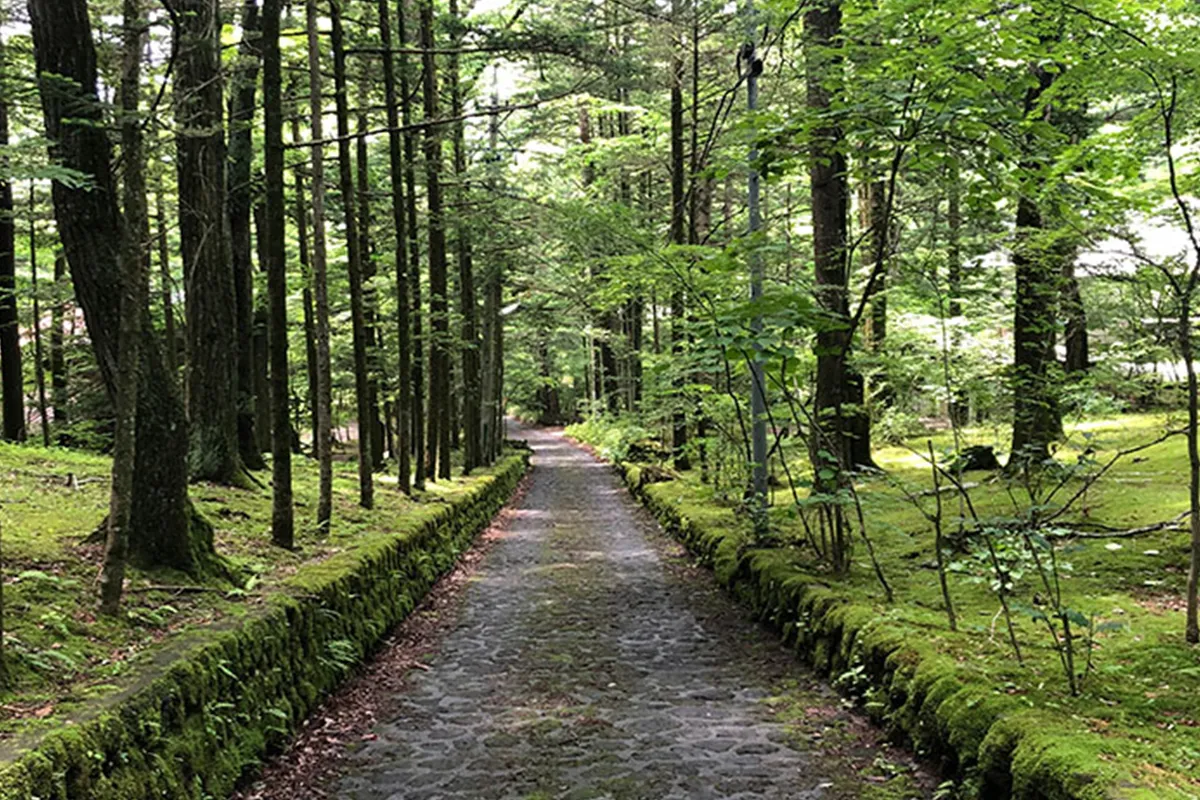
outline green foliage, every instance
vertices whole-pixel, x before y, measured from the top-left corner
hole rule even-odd
[[[636,417],[626,416],[611,418],[601,415],[586,418],[583,422],[566,427],[565,433],[575,439],[593,447],[599,455],[607,460],[618,463],[629,460],[645,462],[647,453],[656,451],[658,447],[654,432],[644,428]]]

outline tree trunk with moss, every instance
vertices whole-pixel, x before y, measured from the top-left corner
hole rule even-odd
[[[1011,384],[1013,395],[1013,426],[1010,468],[1041,461],[1049,457],[1049,444],[1063,435],[1058,396],[1057,361],[1055,343],[1058,319],[1062,255],[1059,247],[1046,232],[1046,221],[1036,199],[1026,192],[1018,199],[1015,222],[1016,226],[1012,258],[1015,272],[1014,357]],[[1024,102],[1024,113],[1028,119],[1049,114],[1041,99],[1055,81],[1055,73],[1038,67],[1034,69],[1036,83],[1027,90]],[[1034,173],[1031,183],[1041,183],[1040,168],[1031,161],[1021,166]]]
[[[1087,372],[1090,366],[1090,351],[1087,313],[1078,278],[1075,272],[1075,261],[1074,252],[1064,259],[1062,269],[1061,303],[1066,321],[1064,335],[1065,354],[1064,367],[1067,373],[1078,376]]]
[[[53,193],[56,221],[77,296],[110,401],[115,405],[118,393],[118,344],[121,325],[121,247],[124,225],[117,207],[110,146],[96,92],[97,80],[96,54],[85,0],[31,0],[29,5],[40,94],[51,158],[64,166],[91,176],[91,186],[83,187],[54,182]],[[135,329],[140,330],[135,465],[128,541],[130,561],[141,566],[165,566],[196,574],[213,561],[212,529],[193,509],[187,497],[187,423],[175,383],[164,366],[144,303]]]
[[[127,537],[131,514],[136,451],[136,430],[140,339],[139,322],[141,311],[146,306],[147,254],[149,224],[144,173],[145,164],[139,115],[140,75],[143,40],[140,1],[124,0],[123,65],[120,92],[125,223],[121,257],[121,293],[115,412],[115,429],[108,523],[100,585],[100,611],[110,615],[117,614],[122,593],[128,547]]]

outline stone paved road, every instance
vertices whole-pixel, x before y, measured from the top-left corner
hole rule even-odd
[[[514,434],[528,439],[535,452],[533,480],[504,539],[495,546],[466,595],[462,616],[425,672],[416,673],[392,720],[375,728],[376,739],[352,754],[333,796],[366,800],[457,798],[780,798],[833,798],[819,752],[788,743],[793,739],[763,700],[781,680],[803,672],[769,634],[746,620],[705,574],[691,575],[662,555],[667,542],[606,466],[552,432],[521,429]],[[835,710],[836,699],[822,701]]]

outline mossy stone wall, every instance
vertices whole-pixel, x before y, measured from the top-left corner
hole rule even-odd
[[[807,573],[784,551],[744,549],[744,535],[735,528],[732,511],[724,518],[728,524],[715,523],[710,508],[694,508],[669,499],[661,484],[643,482],[639,465],[623,464],[619,468],[629,489],[698,559],[713,570],[720,584],[751,608],[757,617],[775,627],[800,658],[860,698],[871,717],[923,753],[939,761],[944,771],[960,781],[960,797],[993,800],[1178,800],[1199,795],[1148,787],[1134,778],[1135,765],[1119,763],[1102,752],[1102,738],[1049,711],[1029,708],[1006,694],[965,674],[956,662],[921,642],[917,631],[899,631],[876,609],[842,595],[823,576]]]
[[[64,726],[18,748],[0,766],[0,797],[4,800],[142,800],[172,798],[204,800],[227,797],[239,780],[287,742],[292,731],[393,626],[405,618],[438,578],[507,501],[529,465],[527,451],[502,458],[494,470],[449,503],[431,503],[414,515],[410,529],[299,570],[281,591],[269,596],[263,609],[183,637],[162,650],[131,685]]]

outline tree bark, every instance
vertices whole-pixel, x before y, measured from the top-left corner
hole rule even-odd
[[[35,383],[42,441],[45,448],[51,445],[51,433],[46,394],[45,368],[46,366],[41,325],[41,308],[38,275],[38,249],[36,221],[35,185],[31,183],[29,189],[29,241],[32,309],[33,315],[32,326],[34,341],[34,353]],[[142,202],[143,212],[145,203],[143,190]]]
[[[178,345],[169,249],[167,219],[163,199],[163,190],[160,185],[156,191],[157,234],[160,272],[160,296],[164,321],[163,338],[163,349],[165,354],[167,370],[173,381],[178,381],[179,375]]]
[[[313,293],[313,284],[309,237],[308,212],[305,193],[303,171],[299,168],[294,171],[294,217],[297,233],[299,257],[304,287],[302,293],[305,345],[305,360],[310,424],[314,459],[317,451],[318,423],[317,403],[318,393],[318,362],[316,346],[316,330]],[[300,141],[300,123],[298,114],[293,113],[291,123],[292,141]]]
[[[810,147],[810,175],[816,300],[827,321],[816,336],[817,371],[814,414],[821,433],[812,437],[811,459],[818,476],[826,469],[851,469],[866,454],[869,459],[869,441],[863,442],[863,427],[854,425],[854,415],[861,415],[862,386],[848,370],[850,343],[847,273],[847,235],[849,208],[849,189],[841,126],[827,119],[821,119],[813,130]],[[828,87],[830,70],[840,71],[841,59],[829,53],[841,34],[841,0],[824,0],[805,13],[805,32],[808,44],[806,72],[807,105],[817,117],[827,117],[833,105]]]
[[[21,356],[19,320],[15,278],[15,220],[12,185],[7,176],[7,162],[0,162],[0,387],[3,397],[3,438],[9,441],[24,441],[26,433],[23,374]],[[6,147],[9,143],[8,99],[0,95],[0,146]],[[0,64],[4,64],[4,51],[0,48]]]
[[[430,346],[429,350],[430,394],[428,429],[429,476],[447,480],[451,477],[450,450],[451,431],[449,327],[447,293],[447,264],[443,194],[440,176],[442,165],[441,132],[439,126],[430,126],[424,129],[423,140],[427,186],[430,299]],[[437,119],[440,115],[434,41],[432,0],[420,0],[420,46],[423,50],[423,93],[424,113],[427,120]]]
[[[117,613],[123,588],[136,466],[136,434],[140,337],[139,322],[146,304],[148,272],[148,212],[145,189],[143,148],[139,115],[140,71],[143,38],[140,0],[124,0],[123,66],[120,92],[125,219],[126,223],[121,254],[122,279],[115,432],[109,514],[104,556],[100,579],[100,611],[110,615]]]
[[[253,139],[256,87],[261,57],[261,24],[257,0],[243,0],[241,21],[242,37],[232,75],[228,114],[229,140],[229,159],[227,175],[227,210],[234,282],[237,350],[237,418],[238,448],[242,461],[247,468],[257,470],[265,468],[256,411],[257,404],[269,404],[269,397],[258,397],[255,376],[253,273],[251,232]]]
[[[871,351],[877,354],[882,352],[887,335],[888,309],[886,289],[887,289],[888,269],[886,264],[881,266],[875,263],[876,256],[881,255],[886,261],[891,259],[893,233],[891,220],[887,219],[887,183],[882,180],[869,180],[860,186],[859,195],[861,228],[868,244],[866,264],[868,271],[878,268],[879,272],[870,300],[869,326],[866,337]]]
[[[503,393],[502,370],[503,348],[503,319],[501,312],[503,301],[504,257],[503,253],[494,253],[484,279],[483,364],[482,388],[483,404],[483,451],[485,462],[490,464],[499,456],[503,443]],[[501,190],[499,149],[499,118],[497,112],[489,115],[489,155],[488,188],[493,197]],[[490,102],[494,110],[499,106],[499,98],[494,89]]]
[[[325,217],[324,154],[322,144],[313,144],[311,158],[312,232],[312,282],[314,301],[316,352],[317,361],[316,438],[315,444],[319,470],[319,490],[316,523],[318,527],[327,530],[330,524],[332,509],[332,386],[330,344],[330,317],[328,295]],[[323,97],[317,0],[306,0],[306,29],[308,48],[310,115],[310,134],[314,142],[320,142],[323,137]]]
[[[264,162],[267,239],[266,245],[269,312],[270,390],[272,457],[272,543],[291,550],[294,543],[294,518],[291,467],[292,428],[289,416],[288,371],[286,233],[286,210],[284,190],[283,106],[282,93],[282,60],[280,50],[280,19],[283,0],[264,0],[262,35],[265,157]]]
[[[332,44],[334,63],[336,120],[338,141],[340,190],[346,233],[347,257],[347,273],[350,289],[358,449],[359,505],[364,508],[373,507],[373,477],[371,444],[372,424],[363,292],[363,262],[356,209],[350,134],[342,7],[343,0],[331,0]]]
[[[318,393],[317,382],[317,366],[314,301],[311,286],[311,268],[302,260],[302,267],[305,271],[305,285],[302,294],[305,334],[305,347],[306,367],[309,396],[309,413],[314,459],[316,451],[316,438],[318,434],[316,409]],[[304,202],[298,199],[298,203]]]
[[[1087,315],[1078,280],[1075,273],[1074,253],[1063,259],[1062,270],[1061,302],[1066,320],[1064,341],[1066,353],[1064,366],[1067,374],[1080,375],[1087,372],[1090,366],[1089,340]]]
[[[356,155],[357,204],[360,218],[359,233],[362,268],[364,328],[367,347],[368,405],[371,430],[370,446],[372,470],[382,470],[385,458],[385,429],[380,404],[382,370],[380,360],[382,350],[377,323],[378,296],[373,283],[377,270],[374,258],[371,231],[372,224],[368,138],[369,122],[366,110],[370,101],[364,79],[357,122]]]
[[[116,404],[119,370],[118,342],[121,319],[121,245],[124,226],[117,208],[109,142],[104,128],[102,108],[96,100],[96,57],[85,0],[31,0],[29,7],[46,133],[52,143],[50,155],[57,163],[91,176],[91,186],[84,188],[54,182],[53,195],[58,230],[71,272],[72,280],[110,401]],[[187,424],[175,383],[164,367],[159,349],[143,305],[135,328],[140,331],[136,434],[137,442],[129,533],[130,561],[145,566],[165,566],[196,573],[213,559],[212,529],[192,508],[187,497]]]
[[[958,320],[963,314],[962,299],[963,295],[961,237],[962,218],[961,211],[961,178],[958,157],[955,153],[950,162],[949,186],[947,196],[947,287],[949,295],[948,314],[953,323],[950,340],[947,344],[951,351],[950,358],[952,362],[957,359],[957,353],[961,338],[959,333]],[[958,387],[947,386],[950,396],[948,411],[952,424],[956,427],[963,427],[969,422],[970,398]]]
[[[1190,549],[1189,570],[1186,588],[1185,638],[1190,645],[1200,643],[1200,431],[1200,387],[1195,366],[1192,308],[1196,291],[1195,269],[1193,274],[1185,279],[1180,298],[1179,342],[1186,375],[1188,424],[1185,437],[1189,464],[1189,511]]]
[[[239,485],[245,479],[238,449],[237,406],[237,349],[234,277],[229,255],[224,214],[225,163],[220,62],[220,15],[217,0],[177,0],[175,42],[177,56],[175,70],[176,140],[179,195],[179,222],[186,291],[188,355],[188,406],[191,436],[189,459],[192,479]]]
[[[388,0],[378,0],[380,38],[384,49],[382,61],[389,144],[389,162],[391,186],[392,220],[395,233],[395,279],[397,311],[398,356],[397,369],[398,384],[396,393],[398,484],[400,491],[411,495],[412,485],[411,441],[412,437],[412,378],[409,263],[408,258],[408,235],[404,192],[405,166],[402,154],[404,139],[398,130],[400,119],[394,60],[392,51],[391,13]]]
[[[399,61],[399,81],[400,97],[406,99],[401,105],[401,118],[403,127],[405,205],[408,240],[408,274],[410,285],[410,318],[412,331],[411,382],[411,406],[412,410],[410,431],[414,489],[424,489],[427,465],[425,431],[425,395],[421,282],[421,259],[417,210],[416,183],[416,137],[411,125],[409,78],[407,19],[409,12],[409,0],[398,0],[397,15],[397,36],[401,49]]]
[[[1061,268],[1055,246],[1047,242],[1044,232],[1045,221],[1035,199],[1027,195],[1019,197],[1016,214],[1016,228],[1012,259],[1015,269],[1014,358],[1012,378],[1013,404],[1013,431],[1010,464],[1039,462],[1049,457],[1049,443],[1062,435],[1062,429],[1056,377],[1053,373],[1057,360],[1054,347],[1057,319]],[[1035,67],[1036,83],[1025,93],[1024,110],[1025,116],[1041,113],[1041,96],[1053,85],[1054,73]],[[1026,162],[1023,169],[1036,170],[1036,166]]]
[[[474,271],[471,232],[467,207],[468,193],[466,156],[463,122],[458,120],[453,127],[453,159],[456,182],[455,200],[457,207],[456,246],[459,280],[461,327],[461,369],[463,386],[461,425],[463,433],[463,474],[468,474],[482,463],[481,448],[481,414],[482,408],[480,362],[480,344],[478,340],[478,313],[474,279]],[[451,117],[459,117],[462,113],[462,96],[458,55],[450,55],[449,79],[451,86]],[[457,19],[459,12],[457,0],[449,0],[450,17]],[[452,46],[456,49],[461,46],[461,37],[457,37]]]
[[[671,212],[669,237],[672,244],[681,245],[686,244],[685,162],[684,147],[683,86],[684,64],[680,34],[682,7],[680,0],[672,0],[671,28],[672,32],[672,52],[670,102],[671,204]],[[675,468],[682,471],[690,468],[690,459],[687,452],[688,438],[687,418],[683,406],[685,401],[682,395],[686,377],[679,372],[673,382],[675,393],[673,403],[676,407],[672,414],[672,441]],[[683,291],[677,287],[671,295],[671,347],[678,360],[682,355],[684,342],[683,324],[686,311]]]
[[[67,269],[65,254],[60,250],[55,253],[54,276],[54,300],[50,336],[51,401],[53,406],[53,416],[56,427],[58,441],[62,444],[64,437],[62,429],[69,421],[69,389],[65,355],[65,338],[63,329],[67,304],[66,300],[68,285],[66,273]]]

